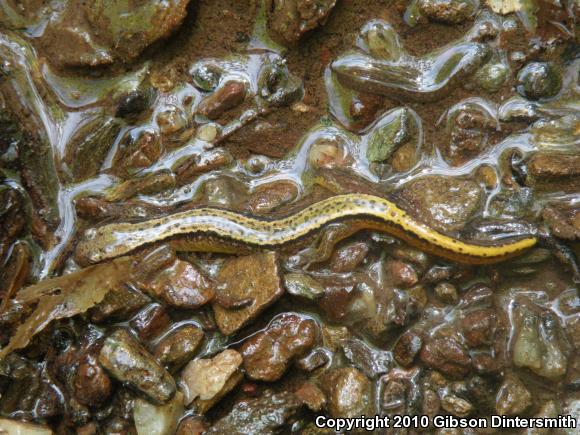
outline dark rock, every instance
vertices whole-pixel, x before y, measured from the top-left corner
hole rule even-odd
[[[453,24],[457,24],[467,20],[474,15],[477,10],[478,2],[473,0],[418,0],[418,5],[419,11],[427,17],[431,21]]]
[[[139,312],[130,322],[131,327],[137,332],[141,340],[147,340],[152,338],[158,336],[160,332],[167,328],[171,321],[166,309],[158,305],[152,305]]]
[[[348,339],[341,342],[344,354],[351,364],[362,371],[368,378],[374,378],[384,373],[388,372],[392,364],[392,356],[391,352],[385,351],[371,347],[360,340],[356,339]]]
[[[576,154],[557,154],[545,152],[538,152],[528,160],[527,165],[528,175],[526,179],[526,184],[531,186],[540,187],[546,185],[549,187],[551,183],[560,183],[557,185],[563,187],[567,190],[576,190],[580,185],[580,155]]]
[[[307,372],[311,372],[327,364],[330,360],[328,352],[322,348],[315,348],[312,352],[300,359],[296,361],[296,367],[302,370]]]
[[[456,287],[452,284],[448,282],[442,282],[435,285],[434,291],[437,296],[442,302],[450,304],[458,302],[458,295]]]
[[[455,379],[461,379],[469,373],[471,364],[471,359],[462,346],[457,340],[451,337],[441,337],[439,338],[429,338],[425,343],[420,353],[420,358],[426,365],[439,371]]]
[[[471,311],[461,318],[460,322],[460,328],[465,338],[468,345],[472,347],[476,347],[491,343],[496,323],[496,317],[495,312],[491,309],[482,309],[475,311]]]
[[[397,287],[408,288],[413,286],[418,283],[419,278],[417,272],[412,265],[406,263],[399,260],[387,260],[385,267],[386,272],[393,286]]]
[[[335,250],[330,260],[330,267],[333,272],[342,273],[348,273],[354,271],[358,266],[366,257],[369,251],[369,247],[367,243],[363,242],[352,242],[342,246]]]
[[[269,27],[278,39],[287,44],[294,44],[298,42],[304,34],[323,24],[332,10],[336,3],[336,0],[322,0],[314,2],[309,0],[288,0],[284,1],[268,0],[266,3],[266,7],[269,12],[268,17]]]
[[[198,417],[186,417],[181,421],[177,430],[176,435],[201,435],[206,432],[209,426],[202,418]]]
[[[519,71],[517,78],[517,91],[523,96],[531,100],[536,100],[553,97],[558,94],[562,86],[562,78],[561,73],[552,63],[546,62],[530,62]]]
[[[294,394],[313,412],[320,412],[326,403],[326,398],[321,390],[315,385],[309,382],[304,382],[300,387]]]
[[[172,371],[180,369],[185,364],[193,358],[202,343],[205,336],[203,331],[196,326],[187,324],[172,332],[160,341],[155,348],[154,355],[160,363],[167,367]]]
[[[401,366],[410,366],[414,362],[415,358],[421,349],[423,341],[420,335],[413,331],[409,330],[400,336],[393,350],[395,359]]]
[[[109,377],[102,367],[98,364],[96,356],[88,353],[80,363],[76,372],[74,381],[75,397],[81,404],[93,407],[97,407],[105,403],[110,397],[112,390],[112,383]]]
[[[149,105],[149,95],[145,92],[140,90],[136,90],[127,94],[120,98],[117,104],[117,109],[115,115],[121,118],[126,118],[138,115],[148,109]]]
[[[147,304],[151,302],[151,299],[139,291],[129,286],[123,286],[107,293],[104,300],[89,310],[89,317],[92,323],[101,323],[105,321],[121,321],[126,320],[132,316],[135,312]]]
[[[201,101],[197,109],[198,113],[212,120],[220,118],[227,111],[240,105],[244,100],[246,93],[246,86],[243,82],[229,81],[219,88],[213,93]]]
[[[205,434],[210,435],[221,435],[225,434],[236,435],[256,434],[273,435],[278,432],[287,423],[289,419],[296,415],[303,405],[301,401],[292,393],[288,392],[276,393],[266,392],[264,395],[258,398],[240,402],[237,403],[228,414],[217,421],[213,426],[209,428]]]
[[[244,358],[244,366],[247,376],[255,380],[272,382],[278,380],[286,371],[294,358],[301,356],[309,350],[315,343],[317,335],[317,324],[312,320],[302,318],[296,315],[286,314],[275,319],[266,330],[255,335],[245,341],[240,350]]]
[[[497,394],[496,401],[496,410],[499,415],[513,416],[521,414],[529,408],[532,404],[533,399],[532,395],[519,378],[511,374],[507,374]]]
[[[156,403],[165,403],[172,397],[176,390],[175,381],[167,371],[157,363],[155,359],[125,330],[117,330],[106,339],[98,357],[99,363],[116,379],[140,391]]]
[[[142,255],[138,271],[134,273],[133,280],[136,286],[154,297],[162,300],[173,307],[184,309],[197,309],[214,298],[215,294],[214,283],[208,278],[195,266],[188,262],[178,259],[174,251],[165,244]]]

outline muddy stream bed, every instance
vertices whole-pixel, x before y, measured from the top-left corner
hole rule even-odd
[[[0,434],[335,434],[315,421],[363,416],[413,416],[426,427],[374,429],[376,434],[576,434],[578,429],[437,428],[434,418],[570,417],[580,422],[580,132],[580,4],[574,0],[52,0],[0,0]],[[322,215],[302,212],[325,200],[327,213],[342,211],[335,198],[385,198],[402,210],[403,226],[385,232],[355,213],[352,225],[339,219],[316,226]],[[294,247],[258,238],[265,250],[250,244],[246,216],[267,227],[270,221],[291,223],[272,234],[308,233]],[[499,247],[530,240],[534,246],[496,263],[475,264],[469,246]],[[225,216],[236,216],[236,241],[225,254],[218,241]],[[190,225],[211,229],[193,237],[183,219],[202,209],[210,212]],[[440,237],[468,244],[449,257],[435,243]],[[405,222],[417,222],[432,240],[414,244],[415,230]]]

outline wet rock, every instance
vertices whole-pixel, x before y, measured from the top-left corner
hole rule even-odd
[[[437,284],[442,281],[447,280],[453,277],[456,272],[452,267],[448,266],[443,266],[435,265],[428,270],[423,277],[423,282],[430,284]]]
[[[342,345],[343,353],[349,361],[351,365],[359,369],[369,378],[374,378],[384,373],[388,372],[392,364],[392,356],[391,352],[385,351],[371,347],[360,340],[356,339],[343,340]]]
[[[406,144],[412,142],[417,143],[417,135],[419,128],[417,115],[409,109],[405,108],[401,109],[396,109],[387,113],[379,120],[368,135],[368,146],[366,155],[369,162],[383,162],[393,158],[395,153]]]
[[[362,131],[372,123],[376,118],[378,113],[382,106],[382,99],[375,95],[364,93],[359,93],[351,102],[349,108],[349,114],[353,121],[346,127],[352,131]]]
[[[401,335],[394,347],[394,357],[398,364],[405,366],[410,366],[414,362],[415,358],[421,349],[423,341],[420,335],[411,330]]]
[[[41,43],[51,60],[60,66],[76,67],[85,66],[94,66],[110,64],[116,60],[131,61],[140,55],[143,50],[155,42],[168,37],[179,27],[186,14],[186,10],[189,0],[176,0],[169,3],[156,0],[141,0],[138,7],[119,0],[100,0],[89,2],[75,0],[70,2],[62,13],[58,14],[57,19],[49,21],[47,27],[42,36]]]
[[[220,118],[224,113],[231,109],[236,107],[242,103],[246,94],[246,86],[244,82],[229,81],[219,88],[213,93],[201,101],[197,109],[197,112],[206,117],[213,120]]]
[[[83,359],[80,363],[75,373],[74,384],[75,397],[81,404],[93,407],[97,407],[105,403],[111,395],[112,389],[112,381],[102,367],[98,364],[96,356],[89,353]]]
[[[19,219],[18,217],[23,216],[25,212],[24,209],[25,205],[22,196],[17,190],[2,186],[0,186],[0,259],[4,262],[5,256],[8,252],[12,244],[25,228],[25,219]]]
[[[488,63],[481,68],[474,76],[475,82],[488,92],[496,92],[500,90],[506,82],[509,77],[510,71],[506,65],[502,63]]]
[[[135,400],[133,412],[133,417],[138,435],[174,435],[176,431],[179,421],[184,412],[183,397],[181,393],[177,392],[171,400],[165,404],[161,405],[154,405],[143,399],[139,398]]]
[[[517,90],[519,94],[528,99],[532,100],[536,100],[553,97],[558,94],[562,86],[562,78],[561,73],[554,64],[547,62],[530,62],[519,71],[517,78]]]
[[[301,400],[312,412],[320,412],[326,403],[326,398],[321,390],[315,385],[309,382],[305,382],[305,383],[301,385],[299,389],[294,393],[300,401]]]
[[[404,101],[436,101],[448,95],[455,88],[476,72],[489,59],[491,52],[487,45],[473,42],[459,42],[445,47],[422,58],[417,58],[405,52],[401,44],[400,39],[393,27],[386,22],[376,21],[373,24],[382,35],[381,40],[385,42],[386,58],[376,58],[365,53],[356,52],[347,54],[334,61],[331,65],[332,70],[337,76],[341,84],[356,91],[370,93]]]
[[[129,130],[123,137],[120,142],[119,147],[113,162],[113,167],[116,172],[123,176],[129,176],[135,173],[139,170],[151,166],[161,155],[163,149],[158,132],[151,128],[138,128],[133,130]]]
[[[88,311],[91,322],[97,323],[101,323],[105,321],[121,321],[126,320],[131,317],[134,313],[144,306],[151,302],[151,299],[139,291],[129,286],[124,286],[108,292],[103,301]]]
[[[191,182],[196,179],[200,175],[228,165],[233,162],[233,157],[226,149],[216,149],[214,150],[208,150],[185,161],[180,163],[178,167],[174,169],[176,176],[177,185],[183,185]],[[200,132],[204,133],[204,130],[200,128]]]
[[[290,73],[286,61],[277,57],[270,62],[266,62],[262,68],[259,75],[258,82],[259,89],[258,94],[262,98],[271,106],[279,107],[287,105],[301,97],[302,93],[302,81]]]
[[[248,199],[245,207],[253,214],[263,214],[268,213],[283,205],[291,202],[297,198],[298,194],[298,187],[294,182],[281,181],[261,185],[257,187]]]
[[[519,378],[514,375],[506,375],[497,395],[496,402],[496,410],[499,415],[513,416],[521,414],[527,410],[532,404],[532,395]]]
[[[551,231],[556,237],[568,240],[580,240],[580,207],[559,207],[556,205],[548,205],[542,212],[542,218],[548,225]]]
[[[300,359],[296,361],[296,367],[302,370],[307,372],[311,372],[321,367],[326,365],[330,360],[329,352],[324,349],[319,347],[315,349],[307,355]]]
[[[240,349],[244,359],[244,366],[247,376],[255,380],[272,382],[278,380],[286,371],[294,358],[304,355],[308,350],[314,346],[317,336],[317,324],[312,320],[302,318],[296,315],[288,314],[275,318],[265,331],[257,334],[246,340]]]
[[[298,273],[291,273],[285,275],[283,279],[284,281],[284,286],[289,294],[312,301],[318,299],[324,295],[325,289],[323,285],[309,275]]]
[[[488,374],[497,373],[504,369],[507,363],[503,360],[500,360],[489,352],[474,352],[471,354],[473,366],[477,373],[482,374]]]
[[[206,432],[209,426],[205,423],[203,419],[198,417],[186,417],[181,421],[177,430],[176,435],[201,435]]]
[[[455,416],[460,417],[466,417],[472,412],[474,408],[472,404],[468,401],[462,398],[452,394],[446,394],[441,401],[441,407],[446,411]]]
[[[290,419],[295,416],[303,405],[302,403],[293,393],[287,392],[277,393],[267,392],[259,398],[238,402],[227,415],[216,422],[205,434],[210,435],[221,435],[225,433],[235,435],[257,434],[272,435],[279,432]]]
[[[324,168],[328,169],[344,167],[348,160],[347,153],[338,141],[334,140],[328,140],[324,139],[318,141],[311,145],[308,157],[308,160],[311,166],[316,169]]]
[[[118,330],[106,338],[97,361],[116,379],[136,389],[144,394],[155,403],[165,403],[172,397],[176,389],[175,381],[167,371],[159,365],[151,355],[125,330]]]
[[[410,263],[414,266],[418,273],[423,274],[427,269],[429,265],[430,261],[428,255],[422,251],[408,246],[396,246],[390,254],[395,258],[400,260],[406,263]]]
[[[340,273],[348,273],[354,271],[366,257],[370,249],[367,243],[363,242],[352,242],[338,248],[334,251],[330,260],[330,267],[333,272]]]
[[[236,351],[229,349],[218,354],[210,359],[197,359],[192,361],[186,366],[182,372],[180,385],[184,394],[184,404],[189,405],[195,401],[194,405],[199,412],[203,413],[216,403],[237,385],[242,378],[240,367],[243,361],[242,356]]]
[[[495,113],[489,108],[489,104],[484,101],[475,101],[467,100],[456,104],[448,110],[446,120],[446,131],[448,140],[439,145],[447,162],[455,166],[461,165],[476,157],[487,149],[490,144],[490,136],[499,128]]]
[[[559,410],[559,406],[553,400],[549,400],[541,406],[538,412],[534,416],[534,418],[547,419],[552,419],[557,418],[560,414]],[[548,435],[552,430],[548,428],[530,428],[525,431],[525,435]]]
[[[131,320],[130,325],[138,334],[141,340],[147,340],[157,336],[170,324],[171,320],[165,308],[158,305],[152,305],[141,311]]]
[[[145,195],[157,194],[175,188],[175,178],[174,174],[167,170],[161,170],[156,172],[133,178],[125,181],[107,190],[104,197],[110,201],[123,201],[134,197],[140,194]]]
[[[457,24],[467,20],[474,15],[477,10],[479,2],[472,0],[418,0],[417,5],[418,11],[430,21],[440,22],[450,24]]]
[[[426,365],[439,371],[446,375],[456,379],[462,378],[470,372],[471,360],[461,343],[452,337],[439,337],[437,338],[431,338],[427,339],[420,353],[420,358]]]
[[[516,331],[513,342],[513,362],[516,367],[527,367],[538,375],[550,378],[556,378],[565,375],[567,367],[567,358],[562,339],[562,332],[556,316],[552,311],[547,309],[540,311],[525,304],[521,304],[514,312],[514,317],[516,324]]]
[[[154,355],[160,363],[167,367],[172,371],[178,370],[185,364],[193,358],[205,338],[204,332],[196,326],[187,324],[172,332],[160,341],[155,348]]]
[[[222,293],[228,300],[239,301],[251,298],[253,302],[245,308],[235,309],[223,308],[215,299],[212,303],[216,322],[221,332],[226,335],[233,334],[259,315],[265,309],[277,300],[284,292],[279,274],[278,258],[276,253],[270,252],[228,259],[219,272],[218,281],[226,286]]]
[[[318,306],[319,308],[326,318],[332,322],[340,322],[346,319],[353,305],[356,293],[356,285],[351,282],[344,283],[340,281],[335,282],[326,283],[324,296],[318,300]]]
[[[116,117],[125,118],[132,118],[142,113],[148,109],[150,104],[150,95],[146,92],[142,90],[134,90],[119,98],[117,102],[117,108],[115,114]]]
[[[122,126],[121,122],[115,118],[108,117],[104,114],[99,114],[83,125],[76,131],[67,144],[64,160],[72,173],[73,181],[79,181],[90,178],[98,173],[118,135],[121,130]]]
[[[528,174],[526,178],[526,184],[531,186],[540,187],[544,186],[549,187],[553,183],[559,183],[558,186],[562,186],[567,190],[576,190],[580,185],[579,181],[580,177],[580,156],[576,154],[556,154],[545,152],[538,152],[531,157],[527,163]]]
[[[393,286],[404,288],[408,288],[413,286],[418,283],[419,279],[418,275],[413,266],[402,261],[398,260],[394,260],[390,259],[385,264],[385,270]]]
[[[8,435],[51,435],[55,433],[47,426],[34,424],[22,421],[9,419],[5,418],[0,418],[0,433],[4,433]]]
[[[576,390],[580,389],[580,354],[576,353],[571,357],[568,365],[568,369],[566,377],[566,384],[568,388]]]
[[[407,414],[410,412],[409,405],[409,386],[407,380],[389,376],[388,375],[381,379],[381,381],[384,385],[380,394],[380,402],[381,410],[386,414]]]
[[[294,44],[298,42],[304,34],[324,24],[336,3],[336,0],[322,0],[314,2],[307,0],[269,0],[265,3],[268,11],[268,20],[269,28],[280,41],[287,44]]]
[[[203,187],[204,193],[204,198],[207,205],[228,208],[232,208],[238,205],[239,199],[247,196],[246,187],[230,178],[221,177],[216,179],[211,179],[206,182]]]
[[[320,386],[327,396],[328,403],[327,408],[330,415],[336,418],[350,418],[364,415],[368,412],[370,403],[371,386],[369,381],[364,374],[355,368],[345,367],[330,370],[324,374],[321,380]]]
[[[462,229],[467,221],[480,210],[482,198],[482,191],[479,185],[473,181],[443,176],[427,176],[412,181],[403,187],[397,194],[409,211],[420,220],[441,231],[447,232]]]
[[[199,90],[203,92],[212,92],[218,87],[220,80],[224,72],[220,66],[216,64],[203,62],[193,67],[191,71],[191,75],[194,86]]]
[[[470,287],[463,295],[460,303],[463,308],[478,306],[490,306],[492,303],[493,291],[487,285],[478,283]]]
[[[496,316],[494,311],[490,309],[482,309],[475,311],[471,311],[461,318],[459,325],[468,345],[472,347],[477,347],[490,343],[492,339],[496,322]]]
[[[194,310],[199,308],[214,299],[215,295],[215,284],[207,277],[203,274],[201,270],[189,262],[180,260],[174,257],[173,261],[166,265],[161,269],[148,275],[148,279],[141,281],[140,287],[146,289],[148,293],[162,300],[171,306],[181,309],[189,309]]]
[[[178,139],[180,134],[188,127],[189,123],[188,117],[183,109],[174,105],[168,105],[159,112],[156,117],[157,124],[159,128],[160,133],[165,139],[172,138]]]
[[[450,304],[456,303],[458,300],[458,295],[456,287],[452,284],[448,282],[440,282],[434,287],[434,291],[438,298],[440,300],[445,303]]]

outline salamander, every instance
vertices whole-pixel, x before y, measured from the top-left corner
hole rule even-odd
[[[138,223],[115,223],[89,230],[76,247],[76,260],[82,264],[94,264],[127,254],[147,245],[158,242],[170,242],[179,250],[227,253],[242,253],[247,251],[274,249],[294,244],[336,223],[343,224],[342,229],[329,239],[332,246],[349,235],[362,230],[372,230],[388,233],[434,255],[462,263],[475,264],[496,263],[520,254],[535,245],[539,239],[533,234],[492,244],[472,243],[460,240],[437,231],[411,217],[407,212],[388,200],[377,196],[361,194],[346,194],[331,197],[311,205],[297,213],[281,219],[264,219],[222,209],[209,207],[194,209]]]
[[[525,235],[488,244],[467,242],[444,234],[415,219],[395,204],[381,197],[363,194],[345,194],[332,197],[313,204],[290,216],[278,219],[259,218],[232,211],[209,207],[194,209],[138,223],[115,223],[88,230],[76,247],[76,260],[82,264],[94,264],[128,254],[142,247],[159,242],[171,243],[179,250],[224,253],[241,253],[257,250],[271,250],[294,245],[318,233],[327,233],[325,250],[327,254],[337,242],[361,230],[371,230],[387,233],[405,241],[422,250],[440,257],[463,263],[474,264],[496,263],[518,255],[533,247],[539,241],[535,235]],[[340,230],[328,231],[336,223]],[[329,256],[319,252],[322,258]]]

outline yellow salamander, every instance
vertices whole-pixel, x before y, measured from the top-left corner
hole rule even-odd
[[[441,233],[416,220],[392,202],[376,196],[361,194],[346,194],[329,198],[309,206],[296,214],[276,220],[268,220],[221,209],[207,207],[177,213],[139,223],[116,223],[89,230],[76,248],[76,260],[82,264],[97,263],[127,254],[139,248],[158,242],[171,243],[179,250],[230,253],[242,253],[254,250],[278,249],[304,241],[322,230],[328,232],[334,223],[342,227],[328,241],[319,261],[327,257],[335,243],[363,229],[385,232],[401,239],[425,251],[441,257],[464,263],[481,264],[498,262],[520,254],[536,244],[538,240],[535,236],[526,236],[501,243],[487,245],[465,242]]]

